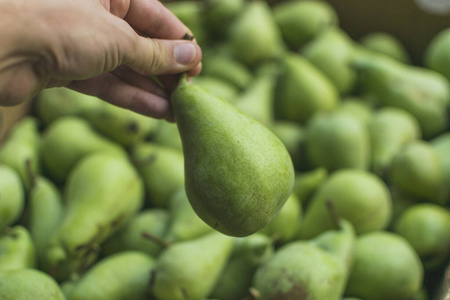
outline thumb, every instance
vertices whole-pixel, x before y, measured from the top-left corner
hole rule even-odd
[[[128,49],[126,49],[124,54],[126,65],[135,71],[142,74],[149,75],[162,75],[179,73],[191,70],[200,64],[202,54],[201,49],[198,44],[193,41],[179,40],[174,40],[154,39],[137,36],[136,43]]]

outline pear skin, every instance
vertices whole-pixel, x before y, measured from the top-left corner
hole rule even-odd
[[[24,226],[18,225],[4,230],[4,234],[0,235],[0,271],[7,270],[11,270],[31,268],[37,268],[37,260],[34,242],[28,230]]]
[[[27,269],[12,270],[6,271],[0,271],[0,286],[2,287],[0,290],[0,299],[9,300],[35,300],[39,299],[52,300],[66,300],[66,299],[57,282],[49,275],[39,270],[27,268]]]
[[[367,34],[362,37],[359,41],[359,43],[368,49],[372,51],[386,55],[403,63],[407,64],[411,62],[411,59],[405,47],[401,41],[395,36],[387,32],[379,31],[375,31]]]
[[[148,299],[148,285],[150,281],[151,272],[155,263],[154,259],[146,254],[136,251],[125,251],[112,255],[108,256],[98,262],[89,269],[71,289],[67,298],[69,300],[90,300],[94,299],[99,300],[120,300],[124,299],[143,300]]]
[[[445,28],[436,34],[432,39],[425,50],[424,57],[424,63],[427,68],[434,70],[444,75],[448,79],[450,80],[450,30],[449,28]]]
[[[267,225],[283,206],[292,191],[294,179],[294,170],[292,161],[286,148],[280,140],[266,127],[237,110],[232,104],[212,95],[205,89],[183,78],[172,95],[171,102],[175,117],[182,140],[185,163],[185,182],[186,192],[193,208],[200,217],[213,228],[225,234],[235,236],[245,236],[254,233]]]
[[[18,173],[12,168],[6,165],[0,164],[0,232],[7,226],[11,225],[17,221],[22,214],[24,209],[25,203],[25,193],[23,185]]]
[[[0,164],[4,164],[14,169],[19,175],[24,185],[25,191],[29,190],[32,184],[32,177],[41,172],[40,155],[40,136],[38,128],[38,119],[32,116],[26,116],[13,126],[0,148]]]
[[[175,243],[169,246],[158,258],[155,265],[153,275],[151,280],[150,289],[153,296],[160,300],[171,300],[204,299],[211,293],[232,251],[235,239],[215,231],[196,239]]]

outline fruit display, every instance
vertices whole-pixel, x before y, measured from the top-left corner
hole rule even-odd
[[[193,79],[182,73],[170,99],[175,122],[150,118],[65,88],[46,89],[35,97],[30,113],[16,122],[0,144],[0,300],[144,300],[444,300],[446,292],[443,283],[450,256],[450,29],[444,29],[430,41],[421,64],[415,63],[401,39],[388,32],[374,31],[356,40],[341,27],[340,16],[329,2],[318,0],[269,1],[260,0],[161,1],[191,29],[203,52],[203,71]]]

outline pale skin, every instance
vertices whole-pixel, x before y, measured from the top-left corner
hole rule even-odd
[[[66,86],[77,91],[98,97],[113,104],[151,117],[170,119],[170,92],[176,82],[179,73],[187,72],[191,76],[199,75],[201,68],[201,50],[195,41],[182,39],[187,34],[192,34],[188,28],[157,0],[7,0],[0,0],[0,106],[13,106],[29,100],[43,89],[59,86]],[[149,76],[157,76],[163,84],[163,88],[157,84]]]

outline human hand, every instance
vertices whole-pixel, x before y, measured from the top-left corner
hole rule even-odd
[[[161,82],[168,87],[176,79],[177,73],[186,72],[191,76],[197,75],[201,69],[201,49],[195,42],[181,39],[191,31],[157,0],[42,0],[0,0],[0,80],[0,105],[14,105],[28,100],[44,88],[58,86],[65,86],[84,93],[96,96],[113,104],[156,118],[170,118],[169,91],[161,87],[152,80],[148,75],[160,75]]]

